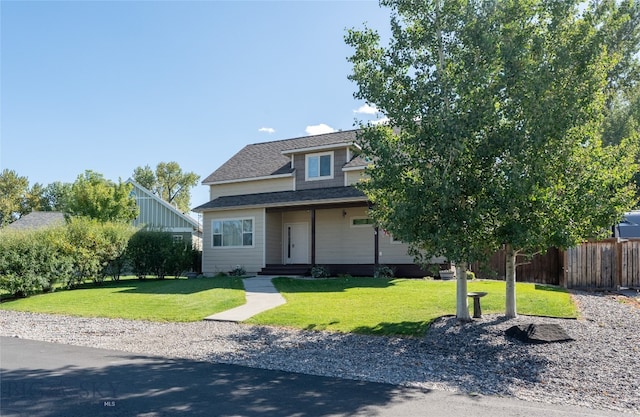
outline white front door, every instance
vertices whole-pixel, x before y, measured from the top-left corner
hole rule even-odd
[[[308,223],[288,223],[284,225],[284,256],[285,264],[309,264],[309,232]]]

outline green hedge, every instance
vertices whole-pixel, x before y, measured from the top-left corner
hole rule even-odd
[[[163,279],[168,275],[179,276],[184,272],[192,269],[194,261],[195,255],[190,243],[179,241],[174,241],[172,234],[168,232],[141,230],[134,234],[129,241],[127,252],[127,258],[131,265],[133,271],[139,278],[143,279],[150,275]]]
[[[53,290],[56,283],[67,280],[73,276],[73,259],[68,252],[68,243],[64,238],[65,229],[60,227],[44,231],[12,232],[4,231],[0,236],[0,288],[15,296],[24,297],[37,292]]]
[[[141,278],[152,276],[163,278],[168,275],[177,277],[190,270],[199,270],[193,266],[199,261],[198,252],[191,248],[190,242],[174,242],[172,233],[146,230],[137,231],[130,225],[110,222],[104,223],[85,218],[72,218],[66,225],[44,230],[0,230],[0,289],[14,296],[23,297],[34,293],[53,290],[58,283],[70,289],[88,280],[100,284],[110,274],[116,281],[128,267]]]
[[[43,230],[0,230],[0,288],[14,296],[26,296],[37,292],[53,290],[56,283],[60,283],[67,287],[73,287],[89,279],[95,282],[102,282],[110,264],[121,258],[125,252],[128,240],[135,230],[132,226],[119,223],[100,223],[96,221],[82,218],[74,218],[67,225]]]
[[[124,256],[129,240],[136,230],[128,224],[110,222],[102,223],[92,219],[84,218],[72,218],[66,228],[66,238],[69,244],[68,250],[74,261],[74,274],[66,284],[71,287],[90,279],[97,283],[103,282],[106,275],[111,272],[110,264],[117,262]]]

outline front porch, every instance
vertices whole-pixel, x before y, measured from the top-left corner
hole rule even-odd
[[[284,276],[309,276],[313,265],[309,264],[267,264],[257,275]],[[342,274],[360,277],[369,277],[373,276],[376,265],[372,264],[322,264],[328,268],[332,276],[338,276]],[[428,271],[421,269],[418,265],[412,264],[385,264],[393,269],[396,277],[411,278],[422,278],[430,274]]]

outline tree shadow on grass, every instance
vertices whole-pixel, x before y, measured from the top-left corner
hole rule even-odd
[[[534,288],[538,291],[546,291],[555,292],[568,293],[567,289],[557,286],[539,284],[535,284]]]
[[[369,414],[365,411],[370,407],[383,407],[423,390],[403,388],[392,385],[248,368],[239,366],[141,356],[117,352],[6,338],[2,342],[15,348],[37,353],[39,349],[51,356],[45,364],[39,361],[27,367],[10,367],[3,359],[2,380],[2,415],[6,417],[46,417],[65,416],[84,417],[149,415],[156,417],[189,415],[193,417],[204,416],[311,416]],[[75,365],[59,365],[70,362]]]
[[[301,293],[312,292],[316,293],[331,292],[343,292],[348,289],[355,288],[379,288],[381,289],[395,286],[394,279],[370,278],[360,277],[340,278],[318,279],[303,279],[283,277],[278,277],[271,280],[279,291],[290,293]]]
[[[120,293],[153,294],[181,294],[186,295],[193,294],[214,289],[222,289],[245,290],[241,279],[232,277],[217,277],[215,278],[177,279],[127,281]]]

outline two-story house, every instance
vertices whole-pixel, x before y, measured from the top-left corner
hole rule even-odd
[[[355,130],[247,145],[202,182],[210,187],[210,201],[193,210],[203,214],[203,274],[213,274],[242,266],[250,273],[277,274],[304,274],[314,265],[328,266],[333,274],[371,275],[378,263],[394,267],[398,276],[423,276],[427,273],[419,269],[407,253],[407,245],[376,229],[368,215],[369,202],[364,194],[352,186],[362,178],[368,162],[358,155]]]

